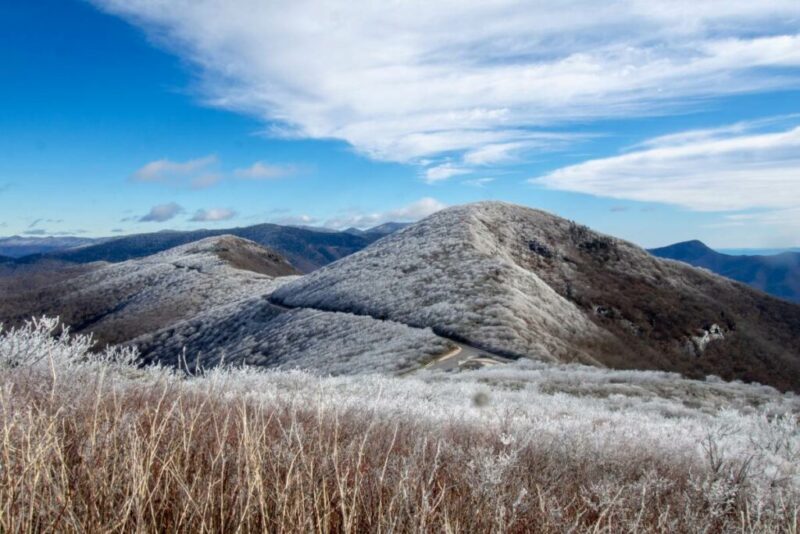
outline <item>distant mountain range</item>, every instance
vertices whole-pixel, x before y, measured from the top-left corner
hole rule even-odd
[[[283,255],[301,272],[308,272],[362,249],[374,241],[405,225],[401,223],[389,223],[367,230],[355,230],[340,231],[318,228],[263,224],[245,227],[215,230],[179,231],[164,231],[93,240],[78,238],[8,238],[0,241],[11,253],[3,253],[0,246],[0,255],[16,257],[20,264],[29,264],[49,260],[77,263],[87,263],[99,261],[118,262],[145,257],[181,245],[207,238],[224,235],[234,235],[273,249]]]
[[[691,265],[708,269],[713,272],[744,283],[778,297],[800,303],[800,252],[787,252],[771,255],[731,255],[718,252],[710,248],[700,241],[694,240],[650,250],[651,253],[659,257],[682,261]]]
[[[716,251],[723,254],[736,256],[741,255],[754,256],[752,255],[761,256],[769,256],[789,252],[796,252],[800,253],[800,248],[796,247],[792,247],[790,248],[717,248]]]
[[[388,235],[411,225],[412,223],[389,222],[364,230],[356,228],[349,228],[343,231],[353,234],[364,236],[364,235],[381,236]]]
[[[11,236],[13,237],[0,238],[0,256],[4,256],[12,258],[19,258],[34,254],[41,254],[84,246],[100,242],[106,239],[72,237],[74,236],[60,237],[31,237]]]

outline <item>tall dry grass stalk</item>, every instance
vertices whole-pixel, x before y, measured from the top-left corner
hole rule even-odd
[[[714,461],[714,443],[708,443],[708,462],[655,454],[649,447],[627,447],[625,457],[588,453],[551,440],[529,439],[523,446],[492,429],[455,419],[445,425],[400,414],[390,418],[365,406],[340,408],[329,401],[267,400],[233,393],[216,379],[183,380],[165,372],[138,371],[115,363],[61,365],[50,353],[36,364],[7,358],[0,373],[0,532],[798,532],[798,502],[786,491],[755,501],[749,492],[746,462]]]

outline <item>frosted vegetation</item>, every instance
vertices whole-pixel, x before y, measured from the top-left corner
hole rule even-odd
[[[591,367],[524,362],[464,373],[423,372],[404,378],[375,375],[322,377],[298,371],[216,368],[194,378],[163,367],[139,368],[130,365],[138,355],[130,348],[90,354],[91,341],[84,337],[54,336],[56,321],[43,320],[0,335],[0,501],[1,531],[245,531],[362,532],[368,531],[711,532],[797,532],[800,501],[800,400],[768,387],[710,380],[690,381],[668,373],[605,370]]]
[[[800,388],[800,309],[737,283],[678,262],[660,259],[631,244],[596,232],[545,212],[499,202],[483,202],[445,209],[354,254],[278,288],[269,299],[286,306],[349,312],[431,329],[439,335],[465,341],[496,354],[530,358],[545,362],[576,362],[620,368],[673,370],[697,379],[712,374],[774,385],[787,391]]]
[[[243,301],[258,295],[266,295],[293,277],[279,278],[235,267],[226,253],[231,250],[237,251],[237,259],[259,257],[262,263],[273,263],[280,273],[291,269],[282,258],[251,242],[230,236],[205,239],[143,258],[107,265],[58,285],[42,289],[39,294],[21,293],[11,302],[3,303],[0,308],[14,309],[19,317],[27,319],[36,314],[59,315],[76,330],[91,330],[101,343],[119,343],[162,328],[210,309]]]
[[[557,361],[558,357],[592,359],[588,354],[574,353],[574,340],[589,339],[602,334],[573,304],[560,296],[537,275],[516,265],[505,251],[498,249],[493,230],[480,224],[474,207],[446,210],[428,218],[336,263],[305,276],[275,292],[272,299],[287,305],[345,311],[390,319],[412,325],[434,327],[440,334],[461,338],[496,352],[526,355],[548,361]]]
[[[156,361],[192,370],[196,367],[208,368],[223,363],[233,366],[250,365],[284,369],[299,368],[323,375],[358,374],[374,372],[395,373],[413,369],[455,348],[454,343],[435,335],[430,329],[414,328],[401,324],[352,314],[303,309],[285,311],[267,302],[265,298],[257,298],[212,310],[153,334],[143,336],[132,341],[141,351],[146,361]]]

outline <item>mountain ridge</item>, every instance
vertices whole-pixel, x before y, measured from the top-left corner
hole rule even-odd
[[[91,245],[110,238],[86,238],[74,236],[68,236],[58,237],[54,236],[40,237],[25,237],[16,235],[7,237],[0,237],[0,256],[18,259],[35,254],[40,254]]]
[[[223,235],[189,243],[144,258],[116,263],[97,264],[88,272],[29,291],[12,294],[0,304],[0,321],[12,326],[20,324],[32,316],[50,315],[59,316],[74,332],[93,332],[99,344],[117,344],[195,315],[207,308],[238,302],[272,290],[280,277],[284,279],[299,273],[280,255],[255,243],[233,236]]]
[[[712,249],[700,241],[692,240],[650,250],[648,251],[655,256],[684,262],[694,266],[708,269],[717,274],[733,279],[770,294],[800,304],[800,252],[788,251],[773,255],[735,255],[725,254]]]
[[[301,272],[309,272],[320,267],[363,248],[379,237],[374,235],[358,236],[341,232],[324,232],[295,227],[265,223],[251,226],[216,230],[205,229],[189,231],[166,230],[158,232],[128,235],[109,239],[102,242],[75,249],[64,250],[43,254],[30,255],[16,260],[21,263],[33,263],[44,260],[57,260],[78,263],[87,263],[97,261],[118,262],[145,257],[171,248],[206,238],[225,235],[234,235],[273,249],[285,257]]]

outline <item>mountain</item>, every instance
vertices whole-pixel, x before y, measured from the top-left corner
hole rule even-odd
[[[282,256],[253,242],[233,236],[215,236],[179,246],[145,257],[112,264],[98,263],[80,265],[85,271],[55,283],[8,295],[0,303],[0,322],[14,327],[33,316],[56,315],[74,332],[92,333],[100,346],[107,344],[130,344],[139,347],[144,362],[157,362],[183,367],[189,365],[212,366],[221,362],[276,367],[298,367],[326,374],[349,374],[361,372],[398,372],[416,367],[455,348],[454,344],[433,334],[431,330],[351,314],[306,310],[287,310],[268,302],[267,297],[277,287],[296,278],[298,273]]]
[[[32,263],[21,262],[12,258],[0,258],[0,295],[7,300],[11,295],[49,286],[59,281],[63,281],[76,276],[90,272],[97,268],[98,264],[77,264],[55,260],[43,260]]]
[[[773,255],[730,255],[717,252],[708,247],[704,243],[695,240],[679,243],[665,247],[650,250],[651,253],[659,257],[682,261],[692,265],[705,268],[723,276],[739,281],[778,297],[800,303],[800,252],[785,252]]]
[[[13,258],[19,258],[30,255],[47,253],[79,247],[88,245],[102,241],[104,239],[72,237],[71,236],[59,237],[29,237],[11,236],[13,237],[0,238],[0,256],[5,256]]]
[[[92,332],[101,344],[122,342],[196,315],[207,309],[241,301],[272,290],[278,277],[299,274],[282,256],[254,243],[231,236],[220,236],[198,241],[141,259],[112,264],[95,264],[89,272],[31,291],[16,293],[0,302],[0,321],[12,326],[34,316],[49,315],[58,316],[76,332]]]
[[[713,374],[724,378],[763,382],[784,389],[800,389],[800,307],[768,296],[741,284],[679,262],[656,258],[643,249],[541,211],[497,202],[486,202],[446,209],[379,241],[368,248],[279,287],[269,298],[277,305],[352,313],[432,329],[436,334],[468,343],[491,353],[514,358],[525,357],[547,361],[580,362],[626,369],[657,369],[681,372],[693,378]]]
[[[131,235],[112,239],[77,249],[59,251],[26,257],[21,260],[30,263],[47,259],[81,263],[100,261],[117,262],[140,258],[175,247],[210,237],[225,235],[231,235],[247,239],[276,251],[286,258],[299,272],[308,272],[362,249],[379,237],[377,235],[358,236],[342,232],[323,231],[271,224],[261,224],[256,226],[219,230],[200,230],[188,232],[170,231]]]
[[[800,253],[800,248],[796,247],[792,247],[790,248],[722,248],[714,249],[718,252],[723,254],[736,256],[740,255],[751,256],[768,256],[785,253],[786,252],[795,252]]]
[[[343,232],[361,236],[371,236],[375,239],[385,236],[400,230],[412,224],[413,223],[395,222],[388,222],[366,229],[361,229],[353,227],[347,228]]]
[[[403,229],[411,225],[411,223],[393,222],[388,222],[383,224],[370,228],[365,231],[366,234],[378,235],[383,236],[391,234]]]

